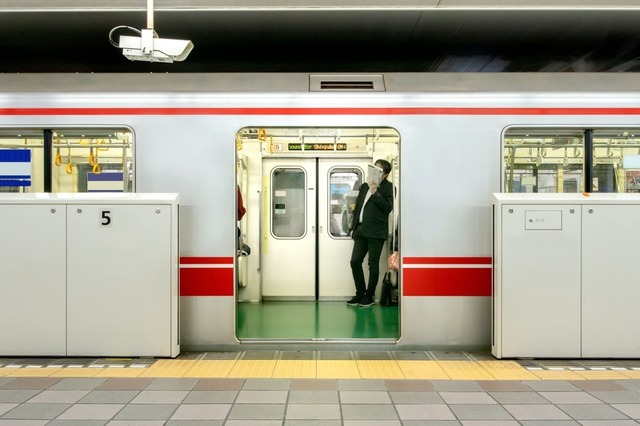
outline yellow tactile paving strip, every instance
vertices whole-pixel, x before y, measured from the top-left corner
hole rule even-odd
[[[514,361],[504,360],[455,361],[447,360],[184,360],[160,359],[152,363],[133,367],[97,366],[82,367],[70,366],[63,367],[37,366],[5,366],[0,369],[0,377],[104,377],[179,378],[290,378],[345,379],[408,379],[431,380],[611,380],[640,379],[640,369],[574,369],[568,368],[528,369]]]

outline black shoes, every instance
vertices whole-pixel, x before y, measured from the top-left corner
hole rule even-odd
[[[355,306],[359,305],[359,304],[363,298],[362,296],[358,296],[356,295],[347,301],[347,306]]]
[[[359,307],[369,307],[374,305],[376,303],[375,302],[372,296],[367,295],[366,294],[358,304]]]
[[[375,303],[373,296],[370,296],[366,294],[365,295],[359,296],[357,295],[353,297],[347,301],[347,306],[351,306],[368,307],[373,306]]]

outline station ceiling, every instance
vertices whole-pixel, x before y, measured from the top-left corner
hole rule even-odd
[[[264,0],[94,0],[87,2],[72,0],[1,0],[0,5],[0,73],[63,72],[172,72],[304,72],[329,73],[430,72],[640,72],[640,0],[334,0],[273,0],[268,2]],[[195,46],[185,61],[166,64],[128,61],[122,54],[122,50],[111,45],[108,35],[112,28],[123,25],[141,29],[148,27],[150,16],[152,26],[161,38],[190,39]],[[150,2],[154,8],[151,14],[147,8]],[[118,35],[137,35],[119,31]]]

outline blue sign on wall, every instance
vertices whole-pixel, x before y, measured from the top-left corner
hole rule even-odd
[[[9,186],[31,186],[31,150],[27,149],[0,149],[0,186],[6,187]]]

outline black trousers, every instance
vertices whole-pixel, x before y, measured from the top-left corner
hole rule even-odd
[[[376,288],[379,278],[379,268],[380,256],[386,240],[380,239],[372,239],[363,237],[358,235],[358,228],[356,228],[353,235],[354,244],[350,264],[356,289],[356,295],[359,296],[366,294],[374,298]],[[363,267],[363,261],[368,252],[368,261],[369,275],[368,286],[365,282]]]

